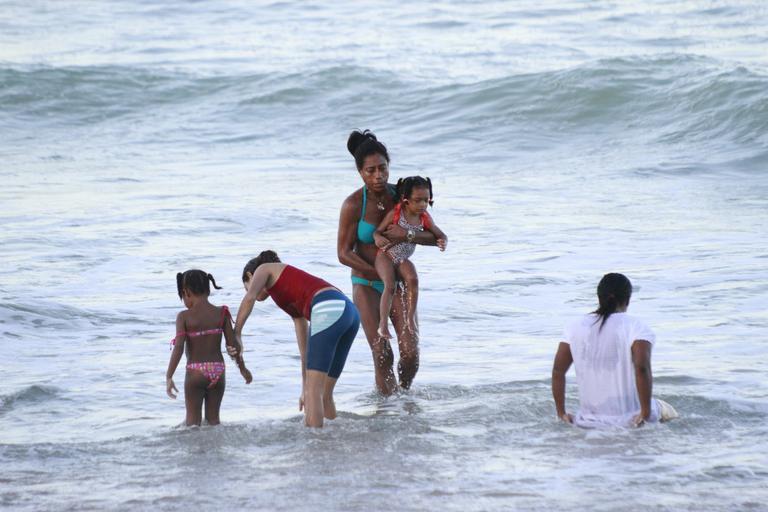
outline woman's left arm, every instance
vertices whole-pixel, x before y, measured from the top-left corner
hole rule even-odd
[[[407,241],[407,230],[396,224],[390,224],[383,233],[384,236],[393,243],[403,242]],[[419,231],[415,232],[415,235],[411,242],[419,245],[424,245],[433,246],[437,245],[437,239],[433,233],[425,230],[426,231]]]
[[[573,423],[573,417],[566,412],[565,403],[566,375],[573,361],[572,355],[569,344],[565,342],[560,342],[553,364],[551,384],[552,392],[558,418],[568,423]]]
[[[304,393],[306,378],[306,363],[307,345],[309,334],[309,323],[304,317],[293,318],[297,341],[299,349],[301,362],[302,388],[302,392],[299,401],[299,411],[303,410],[304,402]]]

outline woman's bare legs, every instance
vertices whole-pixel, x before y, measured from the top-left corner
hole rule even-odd
[[[397,384],[393,370],[393,353],[389,341],[378,336],[377,330],[379,325],[379,308],[382,296],[370,286],[353,284],[353,301],[358,309],[363,329],[372,352],[374,366],[376,387],[384,395],[390,395],[396,390]]]
[[[327,376],[326,375],[323,397],[323,410],[325,419],[332,420],[336,418],[337,414],[333,397],[333,391],[337,381],[337,379]]]
[[[407,302],[406,292],[399,286],[394,297],[391,315],[392,322],[398,337],[400,359],[398,363],[398,373],[400,386],[404,389],[409,389],[418,370],[419,366],[418,329],[412,330],[407,327],[408,319],[411,314]],[[413,317],[416,326],[418,324],[418,317],[415,311]]]
[[[394,294],[396,285],[394,264],[391,258],[383,251],[379,251],[375,259],[374,265],[380,278],[384,284],[384,290],[381,296],[379,311],[379,324],[377,332],[380,337],[387,339],[391,339],[392,337],[389,331],[388,323]]]
[[[413,333],[418,334],[418,327],[416,319],[418,296],[418,276],[414,264],[409,260],[405,260],[398,265],[397,270],[401,278],[405,288],[405,293],[407,309],[406,320],[407,322],[406,327]]]
[[[316,370],[307,369],[306,374],[306,385],[304,397],[305,401],[305,405],[304,409],[305,415],[305,425],[309,427],[315,427],[319,428],[323,426],[324,412],[324,399],[325,381],[327,377],[326,373]]]

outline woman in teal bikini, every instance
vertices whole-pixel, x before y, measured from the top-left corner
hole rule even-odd
[[[376,385],[381,394],[390,395],[397,389],[398,382],[395,378],[393,370],[394,357],[389,341],[378,335],[380,299],[384,286],[375,269],[374,263],[378,249],[374,243],[373,233],[386,214],[393,209],[396,201],[394,186],[388,183],[390,159],[386,148],[373,134],[367,130],[351,132],[346,146],[355,159],[356,166],[364,184],[362,188],[352,193],[344,202],[341,209],[337,246],[339,261],[352,269],[353,300],[359,311],[362,325],[373,355]],[[419,367],[418,335],[406,328],[407,311],[402,289],[398,288],[391,312],[391,319],[397,335],[400,357],[398,365],[399,385],[405,389],[409,388]],[[406,241],[424,245],[437,245],[433,233],[408,231],[397,225],[390,225],[383,235],[393,243]]]

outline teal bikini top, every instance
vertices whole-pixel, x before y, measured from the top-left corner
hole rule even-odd
[[[365,221],[364,219],[367,201],[367,191],[365,185],[362,190],[363,198],[361,215],[358,223],[357,234],[357,238],[360,243],[370,244],[374,243],[373,235],[377,227],[374,225]],[[391,185],[387,185],[387,189],[394,198],[396,193],[394,189]]]

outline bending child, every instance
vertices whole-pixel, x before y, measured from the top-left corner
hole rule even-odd
[[[390,339],[388,324],[396,283],[396,270],[404,284],[409,312],[406,325],[412,332],[417,332],[416,313],[418,294],[418,279],[415,266],[409,259],[415,250],[414,238],[417,232],[426,230],[434,234],[441,252],[445,250],[447,243],[447,236],[435,225],[427,211],[427,207],[433,204],[432,180],[416,176],[398,180],[396,191],[398,201],[393,210],[386,215],[374,233],[374,240],[379,250],[374,263],[376,270],[384,284],[380,305],[380,321],[378,333],[381,338]],[[406,242],[392,244],[383,234],[389,224],[396,224],[407,230]]]
[[[234,346],[235,340],[231,317],[227,306],[216,307],[207,300],[210,294],[209,281],[219,290],[212,275],[199,270],[189,270],[177,275],[177,290],[187,309],[178,313],[176,321],[176,335],[172,342],[174,346],[171,355],[166,376],[166,390],[169,397],[176,400],[178,391],[172,378],[179,363],[185,348],[187,357],[185,384],[186,425],[200,425],[202,421],[202,409],[205,404],[205,417],[208,424],[213,425],[219,424],[219,411],[225,388],[225,366],[221,350],[222,333],[228,346]],[[235,359],[242,375],[248,385],[252,380],[252,375],[246,367],[241,353]]]

